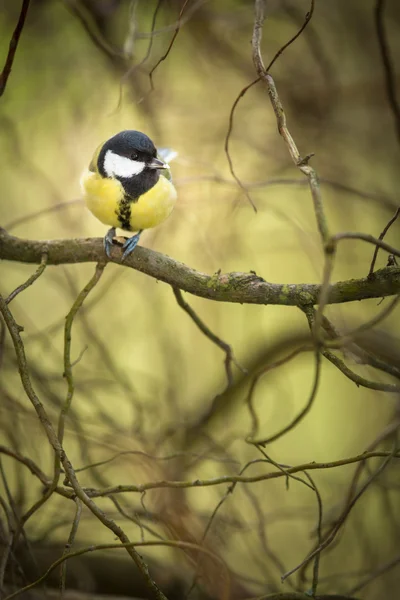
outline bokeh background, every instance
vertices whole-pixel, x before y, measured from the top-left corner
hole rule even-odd
[[[268,281],[284,283],[321,282],[323,255],[306,181],[294,166],[280,136],[265,87],[259,84],[250,89],[237,107],[230,144],[232,164],[258,209],[256,213],[231,175],[224,147],[230,110],[240,90],[255,78],[250,45],[254,14],[252,1],[188,1],[181,27],[169,53],[149,78],[149,73],[168,50],[183,3],[179,0],[129,2],[124,0],[33,0],[0,111],[1,194],[0,223],[12,234],[32,240],[104,236],[106,228],[91,215],[80,200],[79,178],[99,143],[122,129],[144,130],[159,146],[178,150],[172,173],[180,197],[175,211],[165,224],[142,235],[140,243],[206,273],[253,270]],[[257,370],[289,353],[309,334],[305,316],[295,307],[222,304],[186,295],[186,299],[213,332],[231,345],[246,374],[234,367],[235,383],[227,392],[223,352],[206,338],[178,305],[169,285],[111,263],[77,316],[73,329],[73,357],[82,356],[74,368],[75,392],[64,444],[76,468],[115,459],[78,473],[83,486],[98,487],[162,480],[193,480],[238,473],[247,463],[264,457],[245,441],[252,425],[245,402],[250,381]],[[308,28],[275,62],[272,72],[287,115],[289,128],[302,154],[315,153],[312,163],[319,174],[327,218],[331,231],[359,231],[378,236],[398,205],[400,145],[388,99],[376,28],[376,3],[370,0],[319,0]],[[238,598],[310,587],[312,567],[280,584],[281,575],[302,561],[315,544],[318,509],[315,494],[300,482],[278,479],[235,488],[218,512],[204,543],[228,563]],[[398,397],[357,386],[325,360],[319,390],[311,413],[292,431],[266,449],[270,458],[285,465],[338,460],[364,452],[381,435],[380,448],[393,448],[393,438],[383,434],[397,419]],[[396,598],[400,583],[400,526],[398,469],[394,463],[372,483],[354,507],[334,544],[321,555],[320,591],[344,594],[390,561],[395,563],[355,595],[367,599]],[[63,375],[63,331],[65,318],[75,298],[93,274],[94,264],[48,267],[41,278],[12,302],[12,311],[23,332],[34,387],[55,424],[67,391]],[[182,490],[161,489],[116,497],[128,521],[109,498],[99,499],[98,504],[122,524],[133,540],[164,538],[199,542],[228,485]],[[2,364],[0,442],[32,458],[50,475],[53,454],[21,387],[10,342],[6,338]],[[260,381],[255,400],[262,435],[273,434],[290,421],[306,403],[314,380],[313,354],[302,354]],[[63,550],[74,513],[74,504],[55,494],[25,525],[30,553],[23,543],[8,572],[20,585],[38,576]],[[130,561],[119,551],[70,560],[67,582],[70,588],[114,594],[130,592]],[[265,63],[298,31],[310,6],[308,0],[268,1],[262,48]],[[170,597],[183,597],[193,579],[197,555],[154,547],[144,553]],[[323,500],[323,528],[328,529],[342,511],[357,464],[312,473]],[[0,495],[21,515],[43,494],[37,481],[11,458],[2,457]],[[335,281],[366,276],[372,256],[373,247],[355,240],[340,245],[334,271]],[[398,310],[365,337],[366,346],[399,365],[399,315]],[[326,313],[342,333],[362,323],[380,310],[376,300],[327,307]],[[400,9],[396,2],[385,2],[384,24],[398,95],[400,60]],[[75,547],[114,541],[109,531],[84,511]],[[4,61],[21,3],[0,1],[0,57]],[[1,262],[1,294],[7,294],[31,275],[33,266]],[[195,594],[219,596],[218,577],[212,564],[203,561]],[[389,383],[389,377],[346,356],[348,366],[366,378]],[[248,475],[275,469],[264,463],[248,467]],[[371,461],[360,477],[363,483],[380,463]],[[386,236],[389,243],[399,242],[398,223]],[[385,267],[388,255],[381,252],[376,266]]]

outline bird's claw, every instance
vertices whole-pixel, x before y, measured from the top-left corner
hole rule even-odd
[[[104,238],[103,243],[106,254],[109,259],[111,259],[111,249],[113,245],[113,239],[115,235],[116,231],[115,228],[110,228]]]
[[[139,231],[138,233],[131,237],[126,240],[122,247],[124,251],[121,261],[123,262],[126,258],[126,257],[130,255],[136,247],[138,243],[142,231]]]

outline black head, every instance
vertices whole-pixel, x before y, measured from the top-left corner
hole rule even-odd
[[[127,195],[136,198],[155,185],[159,177],[159,169],[168,168],[164,163],[157,158],[157,150],[149,137],[139,131],[127,130],[117,134],[105,142],[99,154],[97,168],[102,177],[115,178],[121,182]]]

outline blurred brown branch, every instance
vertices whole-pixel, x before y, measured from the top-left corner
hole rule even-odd
[[[0,258],[15,263],[4,267],[17,276],[16,262],[24,263],[19,287],[12,277],[2,284],[10,287],[8,300],[0,296],[0,361],[6,376],[0,384],[7,441],[0,445],[0,458],[11,467],[11,478],[0,463],[0,484],[6,493],[0,497],[0,598],[23,596],[34,586],[54,584],[48,576],[53,570],[60,589],[57,597],[68,594],[76,564],[66,559],[94,554],[99,561],[100,550],[112,550],[102,571],[113,587],[119,577],[110,564],[114,551],[125,547],[128,590],[138,597],[156,596],[159,600],[188,598],[193,590],[195,600],[354,600],[351,596],[399,563],[396,494],[400,461],[398,402],[400,370],[394,311],[400,307],[400,267],[390,258],[383,269],[373,272],[378,250],[400,257],[398,242],[388,243],[384,234],[395,223],[398,212],[388,221],[398,204],[394,199],[398,185],[391,188],[389,155],[382,150],[387,170],[369,168],[378,159],[365,143],[367,173],[355,176],[358,161],[332,160],[335,150],[341,150],[345,133],[359,144],[364,123],[352,110],[358,83],[352,80],[361,62],[338,59],[337,45],[330,51],[326,31],[338,45],[346,23],[346,9],[327,3],[319,8],[315,0],[253,1],[254,16],[248,3],[207,3],[204,0],[159,0],[150,3],[131,2],[128,16],[124,0],[63,0],[72,15],[71,33],[83,30],[100,53],[92,53],[100,71],[102,61],[120,86],[120,101],[127,82],[132,100],[140,101],[151,127],[169,121],[168,106],[174,104],[178,113],[181,98],[189,108],[190,124],[204,123],[210,115],[197,109],[195,84],[202,82],[202,68],[209,97],[227,59],[230,68],[243,64],[243,84],[226,77],[226,90],[244,85],[245,82],[256,79],[240,93],[231,110],[225,147],[234,182],[219,172],[215,148],[210,152],[205,124],[200,136],[193,125],[196,157],[189,155],[180,163],[197,169],[178,181],[177,186],[207,181],[241,187],[243,191],[277,185],[309,185],[310,198],[295,197],[296,209],[265,192],[262,197],[263,209],[294,223],[299,210],[299,229],[305,238],[313,228],[318,230],[320,246],[315,253],[304,247],[294,255],[294,262],[302,259],[302,249],[313,259],[317,283],[270,283],[254,272],[255,263],[270,276],[269,261],[275,268],[275,277],[283,280],[284,250],[293,243],[289,235],[278,244],[280,254],[246,255],[230,252],[229,258],[251,271],[205,274],[162,254],[140,247],[121,265],[121,249],[115,244],[111,261],[172,286],[178,306],[187,313],[197,328],[224,353],[227,384],[222,393],[218,392],[224,373],[202,372],[213,360],[164,309],[170,298],[164,287],[160,299],[150,298],[155,282],[141,277],[140,300],[149,304],[149,319],[134,304],[135,285],[129,289],[130,272],[114,268],[115,275],[128,278],[128,292],[115,295],[101,316],[92,310],[116,284],[116,277],[102,282],[88,301],[88,297],[108,262],[101,239],[55,239],[41,241],[10,236],[8,230],[81,202],[62,202],[57,186],[47,183],[48,168],[36,178],[52,198],[52,207],[25,201],[18,190],[3,198],[17,201],[15,214],[5,213],[4,222],[14,220],[0,229]],[[399,106],[396,98],[396,74],[387,32],[385,32],[386,0],[375,0],[376,53],[387,80],[384,104],[399,133]],[[60,326],[36,318],[36,307],[22,293],[40,277],[44,289],[63,293],[58,323],[65,324],[63,357],[54,334]],[[240,134],[243,167],[254,166],[243,184],[235,175],[228,147],[237,103],[256,82],[260,102],[251,106]],[[275,310],[281,322],[274,322],[274,308],[253,307],[241,322],[224,316],[241,312],[240,306],[219,305],[225,319],[215,320],[194,310],[183,291],[215,302],[202,303],[208,310],[217,309],[215,301],[259,305],[294,306],[303,311],[298,324],[284,317],[297,317],[299,311]],[[161,573],[143,559],[135,546],[152,547],[174,555],[170,565],[163,561],[162,572],[170,577],[177,564],[181,586],[176,595],[168,593]],[[45,545],[63,527],[63,542],[44,564],[35,563],[35,572],[25,573],[20,549],[34,554],[28,544]],[[348,429],[337,427],[320,445],[308,443],[308,436],[318,440],[326,434],[321,421],[331,419],[326,401],[332,401],[332,416],[345,421],[349,409],[363,403]],[[5,149],[15,163],[27,166],[31,155],[40,163],[37,153],[19,151],[19,131],[10,128]],[[324,86],[318,54],[323,49],[333,72],[344,70],[337,94]],[[381,494],[371,499],[371,507],[385,502],[376,522],[357,529],[365,495]],[[15,414],[43,426],[39,453],[31,445]],[[294,491],[287,507],[280,490],[292,492],[292,479],[314,491],[318,507],[303,505],[302,489]],[[323,314],[328,305],[395,296],[380,309],[365,301],[357,316],[357,305],[332,310],[328,318]],[[367,276],[368,264],[355,261],[351,249],[361,242],[371,244],[376,252]],[[261,448],[297,428],[288,443],[289,453],[300,451],[294,460],[283,458],[284,447],[270,449],[274,459]],[[151,90],[153,73],[167,57],[162,72],[156,72],[160,88],[149,98],[143,93],[143,74],[149,70]],[[388,223],[378,239],[368,233],[373,218],[382,207],[391,209],[381,220]],[[318,173],[308,164],[312,155],[299,154],[312,135],[319,155]],[[77,282],[86,267],[62,268],[77,263],[96,263],[96,271],[85,288]],[[354,198],[347,202],[347,194],[370,200],[369,220],[359,219]],[[236,232],[233,218],[227,233],[227,244],[218,243],[222,267]],[[357,279],[332,282],[343,263],[357,269]],[[232,369],[235,362],[232,348],[225,339],[237,344],[248,371]],[[258,214],[256,226],[279,235],[268,214]],[[14,40],[10,69],[29,2],[24,0]],[[293,518],[297,527],[270,534],[271,524]],[[332,209],[328,187],[346,194],[338,198],[340,221]],[[181,49],[190,63],[195,88],[179,63]],[[268,71],[295,39],[298,57],[286,52],[274,69],[274,80]],[[88,355],[73,361],[72,339],[80,347],[89,347]],[[323,419],[298,430],[299,423],[323,409]],[[142,593],[136,587],[132,557],[147,588]],[[321,142],[324,127],[331,124],[329,140],[337,136],[340,146]],[[364,9],[371,32],[371,8],[348,9],[360,18]],[[311,55],[303,38],[313,36],[322,42],[313,46]],[[179,141],[182,115],[170,121]],[[104,589],[104,580],[95,575],[97,589],[92,592],[118,593]],[[114,533],[111,544],[98,544],[98,535]],[[310,356],[315,355],[315,375],[307,378]],[[270,404],[282,421],[277,426],[269,416]],[[209,129],[224,121],[230,101],[221,120],[216,112]],[[80,81],[80,61],[73,61],[73,75]],[[379,555],[368,550],[367,528]],[[382,100],[378,84],[372,95],[377,107]],[[187,371],[182,358],[194,354],[194,362]],[[366,89],[373,88],[379,79],[372,73]],[[213,168],[210,176],[197,171],[201,165]],[[268,65],[272,44],[280,49]],[[36,18],[39,34],[46,30],[42,19]],[[67,144],[77,147],[69,126]],[[26,401],[20,398],[18,368]],[[376,429],[384,419],[386,428],[377,437]],[[35,170],[35,163],[25,171],[26,181]],[[36,5],[30,8],[34,33]],[[295,30],[286,17],[295,12]],[[365,139],[377,144],[380,132]],[[366,79],[374,66],[368,56]],[[359,566],[352,557],[361,546]],[[180,553],[190,568],[181,570]],[[363,393],[359,386],[385,393]],[[14,299],[18,324],[10,311]],[[375,431],[373,443],[367,443],[370,429]],[[340,256],[344,240],[353,240]],[[245,38],[244,58],[240,55],[240,43]],[[216,323],[219,330],[215,334],[207,323]],[[289,177],[294,168],[302,180]],[[342,556],[336,568],[334,550]],[[235,556],[234,545],[246,549]],[[188,139],[187,121],[181,139]],[[360,152],[357,145],[348,146],[350,152]],[[130,543],[125,531],[140,542]],[[311,381],[303,399],[304,382]],[[171,32],[166,44],[160,35]],[[204,199],[217,199],[212,190]],[[206,161],[201,161],[203,149],[208,152]],[[335,103],[334,120],[328,117]],[[247,44],[252,27],[252,47]],[[4,336],[8,327],[12,343]],[[15,121],[19,123],[20,113],[16,108]],[[305,119],[315,118],[314,128]],[[143,319],[143,333],[136,326]]]
[[[19,17],[17,24],[10,41],[8,54],[6,60],[2,73],[0,75],[0,97],[4,94],[8,79],[10,75],[20,38],[25,22],[30,2],[30,0],[23,0]]]
[[[237,362],[234,356],[233,351],[231,346],[212,332],[209,328],[198,316],[192,308],[185,300],[179,288],[173,288],[173,291],[178,304],[191,318],[203,334],[224,351],[226,356],[225,361],[225,367],[227,378],[227,387],[231,386],[233,383],[232,362],[240,369],[245,372],[241,366]]]
[[[381,56],[385,79],[387,97],[394,119],[395,129],[398,141],[400,144],[400,104],[397,98],[396,82],[395,77],[395,67],[392,60],[390,50],[389,43],[386,35],[384,23],[384,12],[386,5],[386,0],[376,0],[375,9],[375,25]]]
[[[12,340],[18,363],[19,373],[24,390],[32,405],[43,428],[49,443],[54,450],[56,473],[58,472],[57,464],[62,464],[69,481],[78,499],[109,529],[118,537],[135,563],[137,567],[142,574],[150,590],[158,600],[166,600],[164,595],[150,576],[147,565],[132,545],[128,537],[118,524],[104,513],[83,490],[75,474],[72,464],[69,459],[48,416],[46,409],[33,388],[30,376],[21,333],[22,328],[17,324],[4,299],[0,295],[0,310]],[[13,593],[8,597],[14,597]],[[19,591],[14,595],[18,595]]]

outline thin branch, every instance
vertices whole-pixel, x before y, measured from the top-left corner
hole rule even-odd
[[[168,56],[171,50],[179,32],[181,27],[181,20],[185,10],[187,4],[188,4],[189,0],[185,0],[182,6],[179,14],[177,23],[173,35],[166,51],[160,58],[150,71],[149,76],[150,83],[151,87],[151,91],[154,90],[153,77],[154,72],[158,67]]]
[[[21,35],[25,22],[30,3],[30,0],[23,0],[19,17],[17,24],[10,41],[8,54],[6,60],[3,70],[0,76],[0,97],[4,94],[8,79],[10,75]]]
[[[73,467],[62,446],[47,414],[46,410],[33,389],[29,373],[24,346],[20,333],[21,328],[16,323],[3,297],[0,294],[0,309],[14,345],[22,385],[37,414],[39,420],[58,459],[63,466],[70,483],[76,495],[102,523],[116,535],[123,544],[127,544],[126,549],[141,573],[148,587],[158,600],[166,600],[165,596],[150,576],[147,565],[139,554],[131,544],[129,539],[123,530],[109,517],[103,512],[83,490],[75,474]]]
[[[224,148],[228,163],[231,174],[234,179],[246,196],[248,200],[255,212],[257,212],[257,208],[252,199],[246,187],[239,178],[236,174],[233,164],[232,158],[230,154],[229,145],[233,127],[234,114],[237,106],[242,97],[246,94],[246,92],[260,81],[260,77],[258,77],[242,89],[239,94],[236,98],[231,108],[229,116],[229,123],[228,128],[225,139]]]
[[[65,422],[72,402],[74,391],[74,383],[72,370],[73,366],[71,360],[71,332],[74,319],[77,313],[82,306],[84,301],[99,281],[107,264],[103,262],[96,265],[95,273],[87,284],[79,294],[72,306],[65,320],[64,337],[64,371],[63,375],[67,383],[67,393],[64,404],[61,409],[58,424],[58,438],[61,445],[63,443]]]
[[[308,163],[312,155],[302,158],[292,137],[287,127],[286,120],[286,116],[273,79],[264,65],[260,48],[262,33],[262,29],[265,18],[265,4],[263,0],[255,0],[255,16],[252,41],[253,53],[253,62],[259,77],[266,83],[270,100],[277,120],[278,130],[285,142],[291,157],[295,165],[305,174],[308,179],[314,206],[314,210],[319,230],[323,244],[325,245],[329,238],[329,233],[326,219],[323,207],[319,183],[316,172]]]
[[[154,489],[183,489],[209,487],[231,483],[254,483],[279,478],[286,475],[278,470],[270,473],[263,473],[258,475],[252,476],[226,475],[209,479],[181,480],[166,480],[152,481],[142,484],[131,484],[114,486],[98,490],[91,488],[89,489],[85,488],[85,492],[89,498],[107,497],[114,494],[127,493],[142,493]],[[308,470],[314,470],[329,469],[351,464],[366,460],[372,458],[383,457],[387,457],[400,459],[400,453],[395,454],[385,451],[372,451],[348,458],[335,461],[318,463],[314,462],[306,463],[288,468],[287,473],[296,473]]]
[[[315,400],[319,385],[321,370],[321,356],[319,350],[315,350],[315,373],[312,388],[306,404],[297,416],[287,425],[274,435],[255,440],[251,438],[246,438],[246,441],[251,444],[262,446],[269,444],[277,440],[297,426],[310,411]]]
[[[261,452],[268,462],[275,466],[280,471],[286,475],[286,487],[289,488],[289,479],[292,479],[301,483],[316,493],[318,514],[316,530],[320,544],[322,540],[322,528],[323,508],[321,495],[313,479],[307,471],[304,471],[304,474],[310,482],[308,483],[301,478],[288,472],[289,465],[283,465],[278,463],[274,460],[259,446],[256,448]],[[312,589],[306,594],[315,597],[318,581],[320,557],[319,553],[315,558],[312,585]]]
[[[381,383],[367,379],[355,373],[347,366],[343,360],[338,357],[332,352],[328,350],[322,350],[322,355],[341,371],[345,376],[359,386],[378,391],[400,394],[400,386],[389,384]]]
[[[75,469],[75,473],[80,472],[108,464],[119,458],[119,457],[133,455],[140,456],[156,461],[166,461],[175,460],[182,457],[213,461],[223,463],[230,463],[237,464],[237,461],[231,459],[215,457],[206,453],[196,453],[188,451],[177,452],[169,455],[161,456],[156,456],[140,450],[128,450],[126,451],[121,451],[115,454],[110,458]],[[0,445],[0,453],[2,447]]]
[[[184,299],[182,294],[179,288],[173,287],[172,289],[178,304],[190,317],[204,335],[225,352],[226,357],[225,362],[225,368],[228,387],[232,385],[233,383],[232,363],[236,365],[243,372],[245,372],[243,368],[238,364],[234,356],[233,351],[231,346],[225,342],[210,330],[206,324],[202,321],[191,307]]]
[[[152,17],[151,29],[150,33],[150,37],[146,53],[142,59],[139,63],[135,64],[126,71],[123,75],[120,80],[119,93],[119,97],[116,110],[120,108],[122,101],[123,84],[133,76],[133,74],[143,66],[150,56],[151,54],[153,43],[154,38],[152,34],[154,31],[156,23],[158,13],[161,7],[163,0],[158,0],[157,4]]]
[[[341,371],[344,375],[358,386],[385,392],[394,393],[400,393],[400,386],[372,381],[365,378],[353,372],[345,363],[345,362],[328,349],[321,347],[321,351],[322,355]],[[312,306],[305,306],[300,308],[306,315],[311,332],[315,329],[316,312]]]
[[[40,264],[36,271],[28,279],[28,280],[19,286],[7,297],[6,302],[8,304],[20,293],[26,289],[31,285],[41,276],[45,269],[47,265],[47,261],[48,257],[47,251],[44,251],[42,257]]]
[[[375,326],[386,318],[396,308],[400,301],[400,295],[398,295],[389,303],[385,306],[383,310],[369,320],[358,327],[342,336],[335,337],[333,341],[328,341],[324,343],[331,348],[339,348],[348,345],[356,339],[361,334]]]
[[[342,232],[336,234],[329,240],[328,244],[333,244],[340,240],[349,239],[358,239],[374,245],[387,251],[395,256],[400,257],[400,250],[375,237],[371,235],[357,232]]]
[[[234,114],[237,106],[240,101],[249,89],[262,80],[260,74],[256,79],[242,89],[232,105],[229,116],[229,124],[225,139],[224,148],[228,162],[230,171],[232,176],[236,182],[243,191],[256,213],[257,209],[248,191],[248,186],[245,185],[236,174],[233,164],[229,149],[229,145],[233,127]],[[309,12],[306,15],[304,22],[296,34],[278,50],[266,69],[268,71],[270,70],[277,59],[301,34],[307,26],[313,14],[315,0],[311,0],[311,4]]]
[[[368,479],[349,503],[335,526],[322,543],[299,564],[295,567],[283,575],[281,579],[283,581],[306,564],[313,558],[318,555],[333,542],[337,534],[346,521],[348,515],[358,500],[370,485],[383,471],[388,465],[394,456],[396,456],[396,448],[390,453],[388,455],[378,468]]]
[[[271,364],[269,364],[262,368],[253,378],[251,382],[246,400],[246,404],[250,413],[251,421],[251,431],[245,440],[250,441],[254,439],[258,432],[259,428],[259,421],[257,413],[254,407],[253,398],[254,400],[254,394],[260,380],[262,378],[269,372],[287,363],[293,359],[299,354],[305,351],[311,350],[313,346],[301,346],[293,351],[288,355],[278,360]]]
[[[150,37],[154,37],[158,36],[163,35],[167,33],[175,31],[178,25],[181,27],[188,22],[200,7],[211,0],[197,0],[192,3],[185,11],[184,15],[180,18],[174,22],[153,31],[147,32],[138,32],[136,35],[136,39],[147,39]]]
[[[239,482],[235,482],[228,486],[226,491],[220,499],[211,514],[209,518],[206,526],[202,535],[200,543],[203,545],[207,536],[218,513],[223,505],[227,500],[233,493],[238,483]],[[195,587],[197,582],[199,574],[200,560],[199,560],[196,567],[191,584],[186,594],[187,599]],[[250,461],[240,470],[239,475],[240,476],[251,466],[256,463],[260,463],[260,459],[255,461]]]
[[[74,499],[76,505],[76,509],[68,540],[64,548],[63,557],[70,554],[72,546],[75,540],[79,525],[82,512],[82,502],[77,498]],[[68,562],[64,561],[61,566],[60,577],[60,597],[64,598],[66,579],[67,567],[67,563]]]
[[[392,218],[390,219],[384,228],[379,236],[378,240],[383,240],[387,232],[391,226],[397,219],[400,213],[400,206],[399,206],[396,211]],[[371,263],[369,271],[368,276],[371,277],[373,276],[374,269],[377,257],[379,250],[379,246],[376,245]]]
[[[363,580],[352,588],[348,593],[351,595],[358,592],[373,581],[396,566],[400,564],[400,555],[397,555],[395,558],[388,562],[373,570],[374,571]]]
[[[347,193],[355,196],[361,199],[371,200],[386,208],[394,209],[398,203],[394,199],[384,194],[375,193],[358,189],[337,181],[321,177],[319,183],[325,185],[339,192]],[[265,180],[244,183],[245,189],[254,189],[266,187],[285,185],[302,187],[309,186],[309,182],[304,179],[289,177],[272,177]],[[217,173],[216,174],[185,177],[174,180],[175,185],[178,187],[189,184],[196,184],[203,181],[232,186],[236,186],[235,182]],[[4,226],[4,229],[9,230],[9,226]]]
[[[339,241],[347,239],[358,239],[384,249],[394,255],[400,257],[400,250],[391,246],[382,240],[378,239],[371,235],[357,232],[341,232],[325,240],[324,249],[325,259],[322,284],[318,301],[318,309],[315,316],[313,331],[316,340],[320,343],[321,330],[324,308],[329,303],[330,287],[330,281],[334,266],[334,261],[336,256],[337,244]]]
[[[16,227],[20,225],[31,221],[37,218],[51,213],[70,208],[72,206],[77,206],[84,207],[84,202],[80,199],[76,199],[55,204],[45,208],[24,214],[23,216],[16,218],[4,225],[4,230],[10,231]]]
[[[312,598],[315,600],[357,600],[357,598],[348,595],[334,594],[325,594],[314,596],[310,596],[309,594],[298,592],[279,592],[251,598],[245,600],[306,600]]]
[[[113,62],[117,62],[120,66],[121,63],[125,64],[125,55],[123,51],[112,46],[107,39],[106,40],[100,31],[90,10],[86,7],[84,3],[79,0],[63,0],[64,4],[67,8],[80,22],[94,44],[105,56]]]
[[[4,579],[7,566],[12,549],[14,528],[14,523],[18,521],[18,511],[11,493],[5,472],[3,466],[2,459],[0,456],[0,475],[8,502],[8,507],[5,499],[1,498],[1,505],[5,513],[6,519],[7,519],[9,532],[8,539],[3,550],[0,562],[0,595],[1,597],[4,587]]]
[[[127,542],[119,544],[102,544],[94,545],[80,549],[76,551],[65,554],[53,563],[42,576],[35,581],[12,593],[5,597],[4,600],[10,600],[31,589],[47,579],[50,573],[65,561],[78,556],[100,550],[125,549],[129,551],[135,547],[157,547],[162,546],[181,549],[189,549],[199,551],[210,556],[213,560],[218,562],[221,566],[226,579],[227,585],[222,600],[229,600],[230,596],[230,578],[229,571],[223,559],[211,551],[197,544],[183,541],[167,540],[159,540],[155,541],[147,541]]]
[[[36,464],[31,458],[22,455],[16,451],[10,449],[0,444],[0,453],[11,457],[28,468],[32,475],[36,476],[40,480],[43,485],[47,487],[50,483],[50,479],[45,474]]]
[[[397,99],[396,82],[396,76],[390,53],[389,45],[386,36],[384,24],[384,11],[386,0],[377,0],[375,6],[375,24],[379,47],[384,71],[387,95],[390,107],[394,117],[396,134],[400,144],[400,105]]]
[[[172,286],[201,297],[219,301],[240,303],[294,306],[314,305],[318,303],[322,285],[314,284],[283,284],[271,283],[252,273],[229,273],[210,276],[195,270],[169,257],[142,247],[137,247],[124,263],[123,267],[133,268],[154,278],[165,282]],[[99,238],[36,241],[17,238],[0,229],[0,258],[13,261],[40,264],[44,249],[48,251],[48,265],[73,264],[88,262],[101,262],[104,258],[103,240]],[[370,298],[380,298],[400,293],[400,267],[389,267],[376,271],[373,280],[366,278],[338,282],[330,285],[328,303],[332,304],[348,302]],[[116,245],[112,250],[112,262],[120,263],[121,251]],[[383,242],[369,237],[390,252],[394,249]],[[349,237],[359,237],[363,234],[337,234]]]
[[[310,10],[306,13],[304,21],[300,28],[294,36],[286,43],[280,48],[271,61],[267,67],[266,71],[269,72],[276,61],[280,56],[303,32],[305,30],[313,15],[314,10],[315,6],[315,0],[310,0]]]

